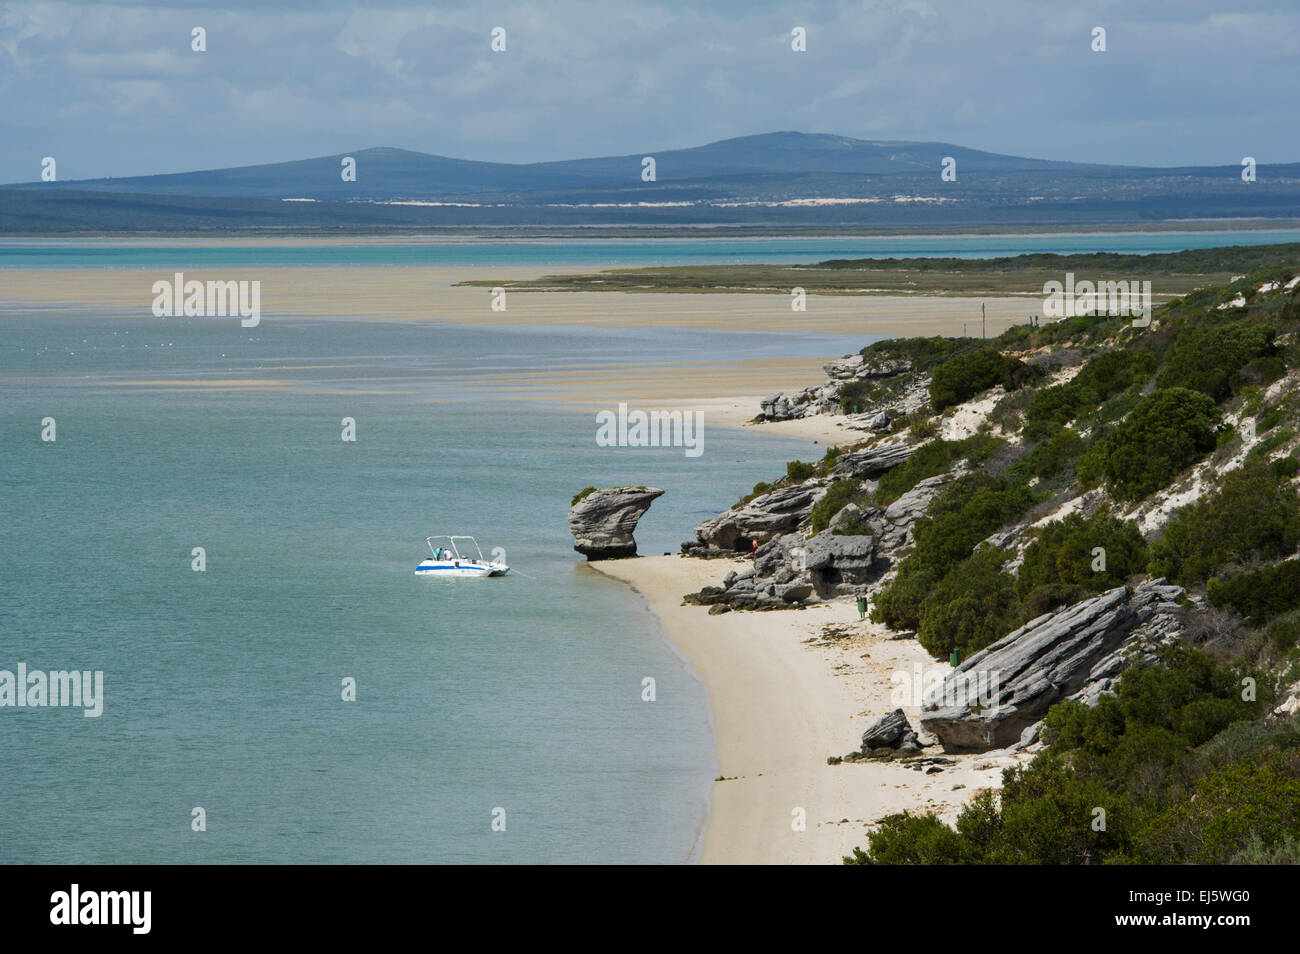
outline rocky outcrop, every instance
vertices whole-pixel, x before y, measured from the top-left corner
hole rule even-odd
[[[683,544],[683,553],[701,546],[723,550],[749,553],[752,548],[752,541],[756,540],[761,544],[778,535],[793,531],[808,520],[813,506],[825,492],[819,484],[810,482],[781,488],[753,499],[742,506],[728,511],[699,525],[696,529],[697,542]]]
[[[689,594],[682,599],[685,603],[710,606],[710,612],[725,612],[733,609],[754,610],[784,609],[799,605],[813,597],[813,588],[811,584],[797,578],[791,572],[782,583],[775,577],[764,578],[757,575],[753,568],[740,572],[734,571],[728,574],[720,586],[709,586],[696,593]]]
[[[828,758],[828,764],[839,764],[843,762],[910,760],[922,750],[917,734],[908,721],[903,710],[899,708],[886,715],[870,726],[863,734],[861,750],[841,757]]]
[[[838,535],[827,529],[804,542],[802,562],[814,591],[823,598],[854,590],[878,577],[888,565],[888,560],[878,560],[875,553],[876,539],[870,535]]]
[[[891,378],[911,371],[911,363],[906,360],[874,355],[866,358],[861,354],[851,354],[827,363],[824,367],[828,377],[828,384],[803,389],[795,392],[778,392],[760,402],[760,418],[766,420],[786,420],[826,414],[840,413],[838,389],[845,384],[858,380]],[[871,414],[872,419],[880,416],[878,411]],[[889,428],[887,420],[883,428]],[[873,426],[868,422],[864,422],[865,426]]]
[[[921,717],[922,728],[938,737],[946,751],[981,751],[1021,744],[1023,736],[1036,725],[1053,703],[1072,696],[1093,701],[1109,688],[1133,652],[1151,639],[1166,639],[1178,627],[1179,599],[1185,591],[1161,579],[1130,589],[1125,585],[1037,618],[970,657],[950,673],[934,698],[927,698]]]
[[[715,613],[731,609],[786,609],[843,595],[859,595],[881,582],[896,562],[896,550],[911,544],[911,527],[945,485],[966,470],[962,468],[922,481],[884,510],[849,503],[831,518],[827,529],[810,538],[805,537],[809,513],[824,491],[815,481],[772,492],[697,527],[697,540],[682,543],[683,553],[701,556],[734,555],[752,548],[751,540],[759,539],[753,566],[741,574],[731,573],[720,586],[711,586],[687,597],[687,601],[715,607]],[[844,455],[830,473],[843,466],[840,474],[878,474],[904,460],[911,452],[910,446],[898,445]]]
[[[569,514],[569,528],[575,539],[574,549],[591,560],[623,558],[635,556],[637,552],[633,532],[642,515],[648,510],[652,502],[665,492],[659,489],[644,487],[617,487],[595,490],[572,505]]]
[[[902,709],[898,708],[880,719],[864,732],[861,740],[863,752],[883,747],[897,749],[909,742],[915,745],[917,737]]]
[[[869,479],[876,478],[909,459],[914,451],[914,446],[907,444],[893,444],[884,446],[875,446],[864,450],[845,453],[838,457],[828,473],[831,478],[844,478]]]

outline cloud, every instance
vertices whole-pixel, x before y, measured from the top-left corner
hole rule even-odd
[[[1022,0],[970,4],[937,0],[831,0],[827,2],[621,3],[575,0],[442,3],[241,2],[97,3],[0,0],[0,181],[32,180],[45,154],[59,158],[61,178],[174,171],[333,154],[383,144],[467,158],[533,161],[678,148],[738,135],[788,128],[880,139],[940,140],[994,151],[1082,161],[1169,165],[1235,162],[1244,154],[1300,161],[1300,134],[1286,118],[1293,110],[1300,12],[1280,0],[1235,3],[1231,12],[1201,0],[1098,4],[1086,9]],[[807,53],[790,50],[790,29],[798,24],[807,30]],[[1107,28],[1108,52],[1090,51],[1090,30]],[[190,51],[190,29],[207,29],[208,52]],[[507,29],[507,52],[490,51],[490,30]]]

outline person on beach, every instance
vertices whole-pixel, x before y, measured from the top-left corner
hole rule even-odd
[[[751,554],[750,553],[751,559],[756,559],[756,553],[758,546],[758,542],[755,537],[751,542],[752,543]]]

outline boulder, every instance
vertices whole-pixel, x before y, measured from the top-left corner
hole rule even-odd
[[[591,560],[623,558],[636,556],[637,552],[633,532],[639,520],[654,500],[663,494],[663,490],[645,487],[616,487],[596,490],[572,505],[569,514],[569,528],[575,539],[574,549]]]
[[[1145,583],[1132,591],[1125,585],[1036,618],[967,659],[948,675],[934,698],[925,700],[921,718],[922,728],[938,737],[946,751],[984,751],[1020,743],[1027,728],[1040,720],[1053,703],[1071,697],[1094,701],[1121,669],[1132,649],[1147,638],[1168,639],[1177,627],[1178,599],[1185,591],[1162,580]],[[1102,690],[1090,691],[1105,680]]]
[[[866,752],[874,748],[898,748],[906,733],[914,733],[902,709],[899,708],[881,718],[864,732],[862,738],[862,750]]]
[[[826,530],[804,542],[804,566],[808,573],[809,581],[819,596],[825,597],[869,582],[880,574],[883,567],[878,565],[875,554],[876,540],[872,535],[838,535]]]
[[[699,525],[695,531],[697,538],[704,546],[740,552],[749,552],[755,539],[761,544],[777,536],[795,530],[810,514],[813,506],[825,493],[823,488],[815,484],[801,484],[782,488],[760,496],[739,507],[728,511]]]

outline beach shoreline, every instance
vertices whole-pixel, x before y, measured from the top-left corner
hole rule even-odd
[[[1001,770],[1020,759],[995,753],[944,756],[955,763],[932,774],[895,763],[864,762],[829,765],[827,759],[859,749],[861,733],[879,717],[900,706],[915,726],[920,707],[898,697],[892,673],[948,667],[933,661],[913,639],[891,639],[881,625],[859,620],[852,599],[845,598],[796,610],[709,615],[707,607],[682,604],[682,595],[714,582],[746,560],[703,560],[681,556],[656,556],[588,563],[591,570],[629,587],[646,605],[707,690],[719,776],[712,785],[709,813],[698,859],[700,864],[834,864],[865,843],[868,829],[886,815],[903,811],[932,811],[950,823],[979,789],[1000,787]],[[841,635],[824,636],[828,626]]]

